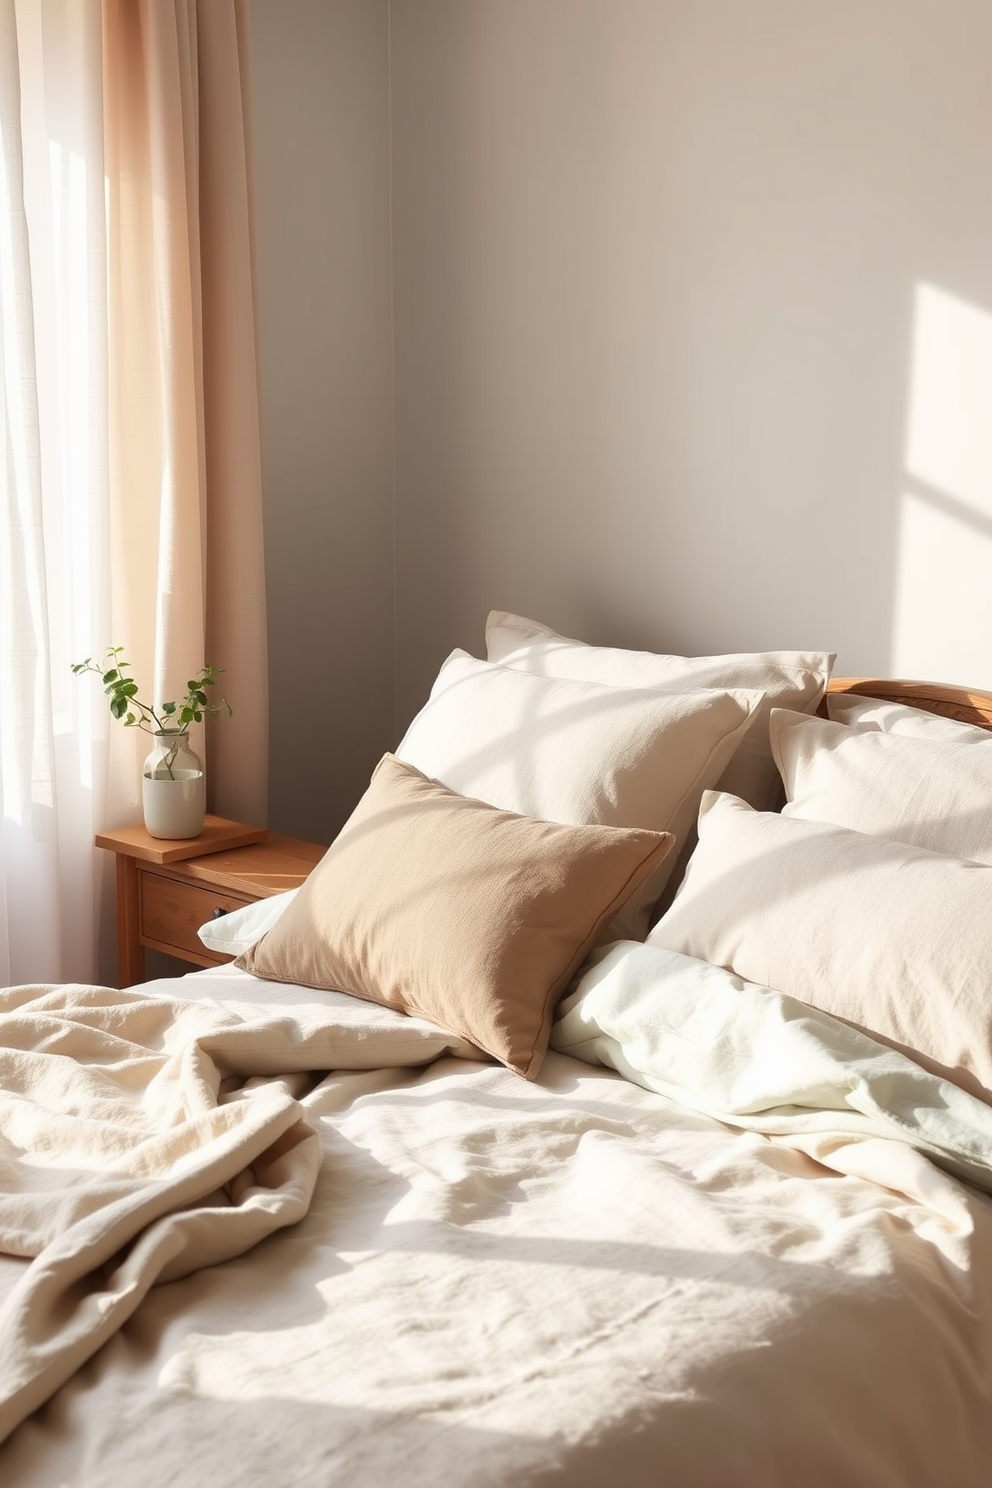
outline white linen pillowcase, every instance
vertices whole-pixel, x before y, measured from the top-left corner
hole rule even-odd
[[[294,889],[266,897],[211,920],[198,928],[198,937],[207,948],[218,953],[235,957],[250,948],[276,923],[298,893],[298,889]]]
[[[667,693],[541,676],[485,662],[456,649],[443,664],[426,704],[412,721],[395,755],[455,792],[522,815],[571,825],[598,824],[667,831],[676,837],[675,854],[692,830],[703,790],[716,783],[763,702],[761,691],[736,689]],[[644,939],[656,904],[672,871],[666,860],[626,905],[614,923],[616,938]]]
[[[827,693],[826,708],[829,721],[854,726],[878,728],[882,731],[936,741],[978,742],[990,738],[990,732],[982,727],[909,705],[854,693]]]
[[[992,865],[992,735],[978,728],[976,737],[938,730],[929,735],[885,731],[875,726],[850,725],[775,708],[770,721],[771,748],[787,794],[783,815],[824,822]]]
[[[661,689],[665,691],[730,688],[757,689],[765,695],[755,722],[725,768],[718,787],[742,798],[759,809],[776,809],[781,803],[780,783],[768,741],[768,716],[773,705],[813,712],[821,701],[835,661],[835,653],[823,651],[776,651],[690,657],[595,646],[561,635],[543,624],[507,612],[492,610],[486,624],[487,660],[512,668],[550,677],[625,687]]]
[[[825,823],[754,811],[736,797],[707,791],[700,807],[697,846],[677,898],[648,935],[648,943],[710,962],[839,1017],[910,1056],[926,1068],[992,1105],[992,867]]]

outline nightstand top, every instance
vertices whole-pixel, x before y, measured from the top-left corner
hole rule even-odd
[[[152,837],[143,825],[129,826],[100,833],[95,838],[96,846],[124,855],[160,864],[168,864],[267,841],[269,835],[266,829],[226,819],[208,813],[205,818],[203,832],[195,838],[170,840]]]

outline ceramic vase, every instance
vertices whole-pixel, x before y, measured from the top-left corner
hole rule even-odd
[[[142,796],[144,820],[147,831],[155,838],[171,840],[195,838],[202,832],[205,813],[205,779],[201,760],[191,747],[186,730],[163,730],[153,734],[154,744],[143,765]]]

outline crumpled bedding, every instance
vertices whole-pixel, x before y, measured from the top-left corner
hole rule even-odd
[[[884,1142],[903,1144],[987,1192],[992,1192],[992,1107],[854,1027],[788,995],[748,982],[723,968],[649,943],[619,942],[600,950],[559,1010],[552,1037],[553,1047],[593,1063],[615,1068],[631,1080],[734,1127],[780,1137],[807,1137],[803,1147],[834,1167],[840,1148],[850,1148],[843,1167],[885,1184],[891,1182],[894,1152],[885,1156]]]
[[[151,1286],[230,1259],[307,1212],[321,1163],[320,1143],[285,1078],[347,1062],[353,1050],[330,1020],[306,1032],[291,1019],[256,1014],[250,1023],[223,1009],[144,992],[67,984],[0,990],[0,1254],[29,1260],[0,1305],[0,1439],[78,1368],[133,1312]],[[461,1042],[412,1019],[403,1030],[405,1046],[387,1021],[360,1023],[353,1045],[361,1068],[377,1044],[373,1060],[430,1060]]]
[[[736,1128],[678,1097],[556,1051],[533,1084],[477,1058],[435,1029],[342,996],[270,985],[226,969],[121,994],[78,993],[68,1010],[56,988],[20,997],[17,1102],[62,1104],[58,1121],[76,1120],[76,1077],[143,1135],[106,1167],[80,1139],[65,1214],[70,1225],[107,1227],[117,1162],[124,1191],[165,1181],[169,1143],[196,1125],[227,1140],[244,1121],[252,1154],[228,1179],[212,1168],[181,1194],[174,1221],[209,1236],[215,1211],[232,1223],[246,1198],[266,1213],[266,1238],[209,1252],[173,1251],[97,1345],[0,1446],[3,1488],[189,1484],[489,1487],[506,1483],[747,1488],[845,1483],[845,1488],[987,1483],[992,1437],[992,1205],[984,1193],[937,1167],[899,1128],[856,1127],[850,1092],[833,1098],[838,1125],[770,1133]],[[145,1236],[170,1232],[164,1211],[60,1293],[27,1287],[36,1240],[58,1246],[59,1235],[45,1232],[43,1202],[37,1236],[5,1263],[0,1359],[16,1384],[20,1346],[97,1313],[123,1273],[162,1251]],[[60,1143],[11,1136],[4,1109],[4,1189],[59,1188]],[[307,1203],[304,1180],[290,1189],[303,1214],[294,1220],[280,1163],[265,1166],[270,1116],[276,1149],[320,1158]],[[108,1038],[121,1057],[75,1069],[73,1018]],[[737,1077],[737,1115],[761,1117],[761,1095],[741,1099]],[[26,1291],[58,1302],[19,1312]],[[132,997],[142,1009],[144,1044],[133,1036]],[[57,1073],[39,1084],[33,1072],[51,1055]],[[186,1151],[175,1165],[182,1178],[201,1161]],[[582,998],[568,1006],[555,1037],[564,1037]],[[163,1164],[138,1161],[143,1141]],[[169,1091],[175,1076],[194,1094]]]

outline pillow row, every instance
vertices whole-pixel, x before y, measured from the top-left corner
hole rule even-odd
[[[772,701],[814,707],[823,693],[833,658],[829,653],[766,653],[738,657],[682,658],[613,651],[562,641],[570,657],[564,672],[520,645],[501,663],[453,652],[395,754],[383,759],[357,809],[303,889],[260,912],[253,905],[200,933],[220,951],[239,951],[238,965],[265,978],[344,990],[428,1017],[529,1077],[536,1073],[544,1054],[553,1006],[591,947],[602,939],[645,934],[670,870],[669,851],[691,837],[702,792],[722,780],[759,717],[762,731],[746,789],[763,801],[774,769],[767,737],[767,714]],[[499,649],[500,631],[494,611],[487,636],[491,653]],[[542,642],[555,635],[540,627]]]
[[[992,736],[985,730],[909,707],[851,694],[828,694],[829,721],[778,707],[770,712],[770,752],[786,789],[785,815],[820,820],[988,862],[992,833]],[[297,890],[264,899],[205,924],[198,932],[203,943],[220,954],[240,955],[274,924]],[[554,634],[529,622],[494,612],[489,616],[494,650],[499,650],[508,635]],[[415,749],[424,724],[433,729],[436,721],[420,716],[407,733]],[[708,670],[714,659],[658,658],[673,663],[681,660],[689,671],[700,660]],[[951,745],[938,758],[919,746],[930,743]],[[973,792],[978,796],[962,809],[949,797]],[[955,759],[965,766],[967,786],[959,784]],[[651,657],[639,664],[636,653],[626,653],[635,658],[629,675],[649,664]],[[491,738],[497,737],[499,718],[486,721]],[[981,746],[978,754],[962,752],[969,743]],[[591,789],[573,780],[573,790]],[[554,750],[549,748],[550,763],[556,763]],[[490,747],[484,737],[480,746],[485,752]],[[903,738],[920,741],[905,746]],[[771,667],[783,667],[780,657]]]
[[[761,689],[695,689],[673,694],[642,680],[645,673],[680,680],[748,677],[804,670],[808,657],[728,658],[657,658],[582,646],[539,627],[502,667],[453,652],[398,751],[414,769],[403,791],[394,776],[400,760],[384,759],[357,811],[278,927],[238,963],[265,977],[344,989],[433,1019],[528,1076],[540,1068],[553,1006],[592,944],[625,930],[609,918],[626,906],[626,924],[639,934],[669,868],[668,850],[690,830],[698,798],[703,829],[687,882],[649,939],[799,997],[850,1021],[990,1100],[992,1053],[985,990],[989,983],[988,885],[968,857],[992,861],[987,793],[989,736],[907,708],[859,700],[847,709],[856,727],[772,706]],[[742,800],[702,789],[725,775],[760,709],[768,719],[767,759],[780,770],[789,798],[781,816],[750,811]],[[608,872],[592,894],[590,881],[559,869],[575,847],[565,828],[650,830],[655,842],[618,886]],[[544,675],[563,654],[614,682]],[[809,700],[814,706],[833,658],[824,657]],[[462,826],[449,839],[443,827],[449,808]],[[493,811],[500,818],[502,851],[494,850]],[[515,633],[534,624],[503,616]],[[499,617],[489,617],[499,651]]]

